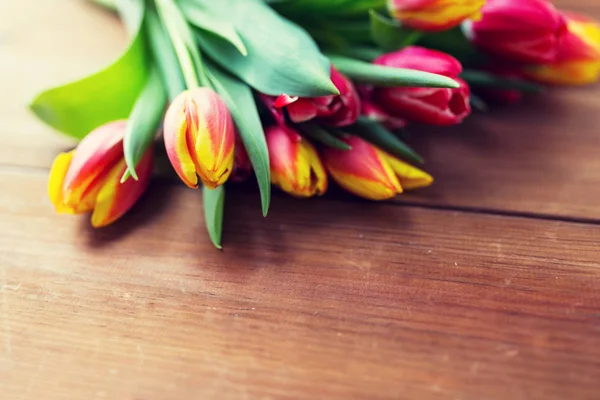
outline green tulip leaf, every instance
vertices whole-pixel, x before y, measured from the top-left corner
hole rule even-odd
[[[133,37],[128,48],[115,63],[95,74],[74,82],[47,90],[39,94],[29,106],[35,115],[50,126],[70,136],[80,139],[97,127],[111,121],[127,118],[146,82],[148,74],[148,58],[145,50],[142,32],[142,24],[145,8],[145,2],[138,1],[134,2],[121,2],[120,13],[127,26],[130,33]]]
[[[423,158],[395,135],[379,123],[363,116],[359,118],[354,127],[353,132],[375,145],[381,148],[389,153],[404,159],[419,163],[423,163]]]
[[[206,62],[209,75],[212,79],[214,88],[221,96],[228,106],[252,165],[256,176],[261,196],[262,212],[265,217],[268,212],[271,195],[269,154],[264,133],[259,114],[251,88],[240,80],[222,71],[218,67]]]
[[[315,124],[306,123],[298,126],[301,132],[307,137],[323,144],[329,147],[347,151],[352,149],[352,147],[332,133],[320,126]]]
[[[396,87],[397,86],[420,87],[453,88],[458,88],[459,84],[454,80],[445,76],[421,71],[402,68],[395,68],[371,64],[367,62],[338,55],[329,55],[330,60],[339,71],[357,82],[366,83],[378,86]]]
[[[422,34],[420,31],[414,30],[403,26],[395,20],[388,18],[373,10],[370,11],[371,31],[371,35],[374,42],[385,51],[394,51],[413,44],[418,41]]]
[[[316,15],[325,16],[348,17],[360,17],[372,10],[386,10],[386,0],[289,0],[272,0],[267,2],[272,4],[275,9],[283,14],[293,16],[308,16],[313,17]]]
[[[222,14],[224,19],[232,23],[247,49],[246,57],[232,44],[218,36],[204,31],[198,31],[197,39],[203,52],[223,68],[260,92],[271,95],[285,94],[308,97],[320,96],[339,93],[329,78],[329,62],[320,52],[312,38],[302,28],[284,19],[266,4],[257,0],[236,1],[232,0],[182,0],[180,4],[185,13],[187,9],[196,8],[201,4],[212,12]]]
[[[225,186],[220,186],[215,189],[210,189],[206,187],[202,188],[203,195],[203,203],[205,222],[209,236],[214,246],[219,249],[222,249],[221,240],[222,242],[222,229],[224,212]]]
[[[464,70],[461,76],[470,86],[477,87],[481,87],[495,89],[513,89],[524,92],[531,92],[536,93],[544,91],[544,87],[538,84],[519,79],[503,77],[483,71],[475,70]]]
[[[121,182],[123,182],[130,176],[137,180],[138,179],[135,168],[154,139],[158,127],[162,119],[167,100],[166,93],[162,82],[157,70],[153,68],[145,87],[137,100],[132,112],[128,120],[124,137],[123,148],[124,146],[124,156],[127,166],[127,170]]]
[[[218,7],[211,6],[206,2],[187,2],[183,1],[182,3],[185,15],[188,21],[197,27],[206,32],[214,34],[227,41],[232,45],[244,56],[248,54],[247,50],[234,25],[228,18],[218,12]]]

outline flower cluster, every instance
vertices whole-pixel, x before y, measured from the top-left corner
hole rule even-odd
[[[92,225],[97,228],[112,223],[128,211],[145,190],[150,179],[156,139],[164,143],[164,153],[181,181],[190,188],[203,187],[209,235],[219,247],[224,183],[244,181],[255,175],[266,215],[271,184],[294,197],[305,198],[324,195],[332,182],[353,195],[372,200],[386,200],[406,191],[431,186],[434,177],[416,166],[422,158],[403,142],[402,131],[416,124],[447,126],[459,124],[472,113],[471,105],[481,101],[517,102],[525,92],[535,91],[542,85],[576,85],[594,83],[600,73],[600,26],[584,16],[560,11],[546,0],[375,0],[343,9],[353,0],[297,2],[272,2],[228,0],[153,0],[118,9],[128,21],[133,35],[129,49],[114,65],[81,83],[73,83],[42,93],[30,108],[49,125],[82,140],[74,151],[58,155],[50,173],[49,196],[57,211],[76,214],[92,212]],[[98,98],[84,91],[95,84],[104,94]]]

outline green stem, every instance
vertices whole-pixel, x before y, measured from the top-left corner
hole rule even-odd
[[[190,89],[200,86],[197,73],[193,59],[186,45],[185,40],[181,35],[180,29],[178,25],[180,17],[177,7],[172,0],[154,0],[160,17],[168,33],[178,58],[182,71],[186,85]]]

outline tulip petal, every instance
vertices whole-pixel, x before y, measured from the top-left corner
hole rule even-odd
[[[390,0],[390,9],[395,18],[401,21],[405,25],[417,29],[428,31],[442,31],[456,26],[467,18],[476,19],[480,18],[480,9],[485,4],[485,0]]]
[[[373,200],[383,200],[391,198],[402,191],[402,186],[388,162],[385,153],[360,138],[353,136],[345,140],[353,149],[346,151],[328,148],[323,151],[325,164],[330,174],[337,183],[346,190],[358,196]]]
[[[198,178],[196,174],[196,166],[190,153],[190,147],[188,144],[188,113],[185,112],[188,105],[188,99],[189,93],[187,90],[176,97],[167,111],[164,122],[164,139],[167,155],[176,172],[182,181],[189,187],[194,188],[198,188]]]
[[[93,227],[98,228],[108,225],[115,221],[125,214],[135,203],[147,188],[150,178],[153,156],[151,151],[147,151],[137,166],[139,180],[130,179],[120,184],[120,179],[127,168],[126,164],[124,160],[119,161],[105,176],[96,197],[95,207],[91,219],[91,223]]]
[[[52,165],[50,172],[48,184],[48,193],[50,200],[58,213],[74,213],[74,210],[64,204],[63,195],[63,188],[64,180],[72,160],[74,151],[69,151],[71,152],[59,154],[55,159]]]
[[[391,155],[386,154],[387,160],[396,175],[398,176],[400,183],[404,189],[410,190],[430,186],[433,182],[433,177],[425,172]]]
[[[123,149],[122,145],[126,124],[126,120],[120,120],[103,125],[88,134],[79,144],[73,152],[72,159],[64,180],[63,187],[63,202],[71,207],[79,207],[84,203],[83,199],[94,189],[94,184],[104,172],[106,168],[117,162],[123,155]]]
[[[197,88],[194,94],[193,107],[196,111],[198,116],[194,127],[190,130],[193,140],[193,160],[196,165],[196,172],[205,186],[213,189],[225,183],[229,177],[233,168],[234,154],[235,130],[232,118],[225,104],[216,93],[209,89],[203,88]]]

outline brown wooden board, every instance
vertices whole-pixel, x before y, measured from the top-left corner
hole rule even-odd
[[[0,387],[4,399],[124,399],[259,398],[542,399],[595,399],[600,389],[600,227],[594,225],[423,209],[396,205],[374,205],[333,201],[305,202],[276,195],[271,215],[265,220],[259,215],[257,198],[229,198],[224,252],[213,249],[203,229],[199,192],[157,183],[140,206],[123,221],[105,230],[91,231],[85,217],[54,216],[44,196],[44,175],[3,171],[0,175],[1,262]]]

